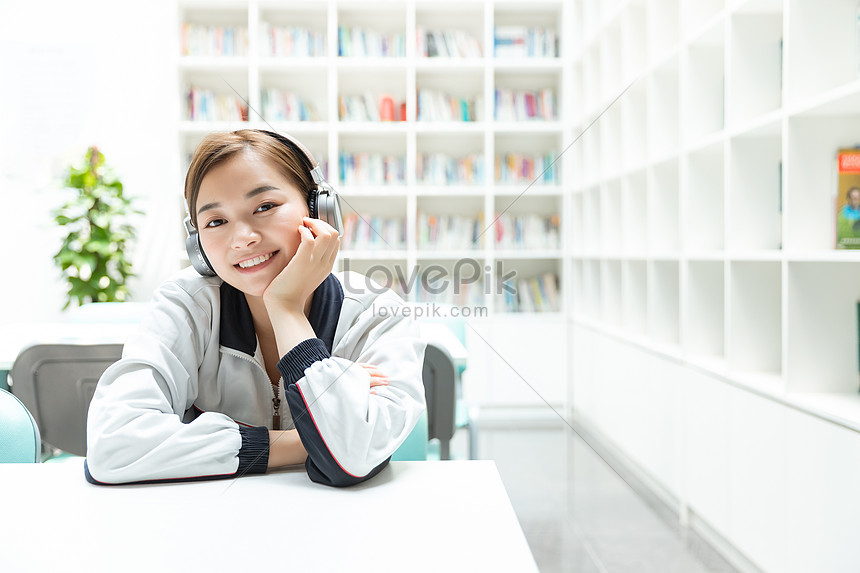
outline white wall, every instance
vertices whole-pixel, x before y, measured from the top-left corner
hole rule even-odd
[[[52,223],[50,212],[73,194],[60,188],[65,166],[81,158],[89,145],[97,145],[124,183],[128,195],[141,198],[137,204],[147,215],[139,221],[137,246],[131,255],[138,277],[130,286],[134,300],[148,300],[158,283],[178,268],[177,253],[181,248],[182,231],[176,220],[181,191],[175,128],[179,102],[176,93],[175,1],[171,0],[129,4],[102,0],[41,0],[37,2],[3,2],[0,7],[0,250],[4,270],[0,284],[0,323],[60,320],[65,288],[51,258],[60,245],[62,234]]]

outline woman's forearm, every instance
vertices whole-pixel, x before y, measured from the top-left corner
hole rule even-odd
[[[307,457],[307,453],[302,444],[296,429],[280,431],[269,430],[269,450],[268,469],[284,466],[304,463]]]
[[[307,318],[301,310],[291,311],[277,311],[269,310],[269,314],[276,340],[279,355],[283,357],[298,344],[305,340],[317,337]]]

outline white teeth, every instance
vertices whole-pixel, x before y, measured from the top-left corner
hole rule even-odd
[[[259,256],[253,259],[247,260],[239,263],[238,265],[242,268],[249,268],[260,264],[266,261],[271,258],[272,254],[271,252],[270,254]]]

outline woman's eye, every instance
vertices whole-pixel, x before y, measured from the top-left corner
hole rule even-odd
[[[257,212],[264,212],[269,210],[277,206],[278,205],[276,205],[272,203],[266,203],[257,208]]]
[[[224,221],[223,219],[217,219],[207,222],[206,227],[212,228],[210,227],[216,227],[221,225],[225,222]]]

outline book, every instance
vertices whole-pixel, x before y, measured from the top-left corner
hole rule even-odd
[[[837,154],[837,194],[835,203],[836,219],[836,238],[835,245],[837,249],[860,249],[860,148],[851,148],[849,149],[840,149]]]

